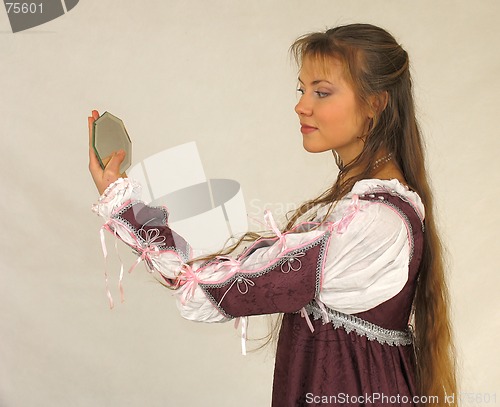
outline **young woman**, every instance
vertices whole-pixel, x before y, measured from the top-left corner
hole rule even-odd
[[[192,259],[189,245],[168,226],[167,209],[149,207],[139,200],[140,185],[119,175],[118,169],[125,153],[116,152],[105,169],[101,169],[91,148],[89,168],[101,196],[93,210],[105,219],[105,227],[135,249],[151,269],[159,273],[167,285],[176,290],[181,315],[191,320],[217,322],[251,315],[283,313],[277,351],[273,391],[273,406],[336,405],[434,405],[453,404],[456,385],[447,293],[439,241],[433,217],[433,204],[424,164],[424,152],[414,109],[408,55],[389,33],[372,25],[354,24],[302,36],[291,47],[300,67],[299,86],[300,99],[295,109],[300,122],[304,148],[310,152],[332,151],[340,170],[335,184],[320,196],[303,204],[292,217],[284,230],[277,229],[270,215],[265,214],[275,236],[258,238],[237,256],[231,250],[203,259]],[[89,125],[99,116],[94,110]]]

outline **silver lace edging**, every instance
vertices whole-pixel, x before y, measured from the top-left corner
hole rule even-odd
[[[138,230],[127,220],[122,216],[125,212],[132,208],[133,211],[135,205],[143,203],[142,201],[134,201],[125,206],[118,212],[112,216],[112,219],[118,220],[121,224],[128,228],[130,232],[132,232],[135,237],[137,242],[145,242],[144,238],[140,235]],[[189,260],[190,247],[189,243],[185,242],[186,246],[184,251],[174,246],[169,246],[162,244],[158,244],[157,246],[160,250],[165,251],[172,251],[178,254],[185,263]],[[147,207],[160,210],[163,212],[163,216],[161,220],[161,226],[169,227],[168,222],[168,213],[164,207],[158,206],[151,207],[146,204],[143,204]],[[134,249],[134,253],[140,256],[142,253]],[[175,243],[175,237],[174,240]]]
[[[329,320],[333,325],[337,329],[341,327],[348,333],[353,331],[360,336],[365,336],[370,341],[375,340],[381,344],[386,344],[392,346],[405,346],[413,344],[411,332],[386,329],[362,319],[352,315],[342,313],[338,311],[326,308]],[[323,318],[323,313],[319,307],[315,305],[309,304],[305,306],[306,312],[314,317],[314,321]]]

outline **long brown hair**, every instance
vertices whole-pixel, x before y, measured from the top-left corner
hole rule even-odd
[[[303,204],[292,214],[285,229],[289,230],[303,217],[320,205],[329,205],[331,209],[352,187],[359,180],[370,178],[378,151],[390,153],[411,188],[419,194],[425,207],[425,222],[424,249],[414,304],[415,314],[415,344],[417,376],[420,395],[440,397],[438,403],[421,403],[429,405],[444,405],[445,395],[457,397],[454,349],[452,338],[448,292],[446,284],[441,243],[436,228],[433,211],[433,198],[426,173],[424,148],[415,112],[408,54],[387,31],[369,24],[351,24],[330,29],[326,31],[304,35],[291,44],[291,52],[300,67],[305,58],[310,58],[326,69],[333,59],[340,61],[344,69],[344,75],[355,91],[361,106],[369,107],[371,99],[384,93],[388,96],[386,105],[374,118],[365,139],[363,150],[355,160],[344,165],[337,157],[340,172],[334,185],[318,197]],[[243,236],[237,244],[216,254],[229,254],[243,242],[256,239],[261,235],[249,234]],[[351,176],[353,168],[357,175]],[[455,401],[448,405],[456,405]]]
[[[333,204],[343,197],[358,180],[370,178],[377,152],[384,151],[391,154],[410,187],[419,194],[425,207],[425,223],[424,248],[414,306],[415,312],[415,344],[418,386],[421,395],[440,397],[438,404],[444,404],[445,395],[451,396],[447,400],[458,397],[455,368],[455,354],[452,338],[448,290],[446,284],[441,243],[437,232],[433,210],[433,199],[426,172],[424,148],[415,112],[408,54],[387,31],[369,24],[351,24],[330,29],[324,32],[308,34],[297,39],[291,47],[291,51],[300,67],[305,58],[310,58],[328,69],[327,65],[332,58],[342,62],[346,79],[353,87],[362,106],[368,107],[370,97],[387,92],[388,98],[386,107],[375,117],[366,137],[362,152],[354,161],[344,166],[340,163],[340,171],[336,183],[319,197],[303,204],[290,219],[287,228],[291,227],[300,217],[319,204]],[[357,169],[357,175],[349,177],[349,170]]]

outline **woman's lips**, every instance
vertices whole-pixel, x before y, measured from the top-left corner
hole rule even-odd
[[[315,127],[310,126],[302,124],[301,127],[301,133],[304,134],[309,134],[317,130],[317,128]]]

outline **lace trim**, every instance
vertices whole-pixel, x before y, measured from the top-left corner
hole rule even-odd
[[[142,228],[138,230],[128,221],[122,215],[134,206],[138,204],[144,203],[140,201],[134,201],[125,206],[118,212],[112,217],[117,220],[129,229],[130,232],[132,232],[137,242],[144,244],[148,243],[140,232]],[[156,244],[159,250],[164,251],[172,251],[178,254],[182,259],[185,263],[189,260],[189,256],[190,246],[186,241],[186,246],[185,251],[181,250],[174,246],[168,246],[164,244]],[[168,213],[164,207],[147,207],[151,208],[161,210],[162,216],[160,222],[162,226],[168,226]],[[140,252],[135,251],[136,254],[140,255]]]
[[[412,224],[405,212],[401,208],[385,199],[383,196],[378,195],[378,193],[363,194],[358,196],[362,199],[366,199],[372,202],[377,202],[381,203],[390,207],[397,212],[403,219],[407,228],[410,249],[409,258],[409,263],[413,259],[414,251],[414,242],[413,229]],[[410,205],[417,215],[421,223],[422,227],[422,231],[424,231],[423,223],[415,208],[409,200],[404,199],[404,197],[394,191],[386,191],[385,193],[389,193],[394,196],[397,196],[401,199],[406,202]]]
[[[293,250],[288,253],[275,263],[258,272],[238,272],[226,280],[221,283],[200,283],[199,285],[202,289],[209,300],[211,301],[221,314],[228,318],[235,318],[224,310],[219,301],[216,300],[210,292],[209,289],[218,288],[223,288],[228,285],[232,285],[228,290],[236,283],[253,278],[258,278],[281,266],[295,256],[299,255],[316,246],[320,245],[320,249],[316,263],[315,278],[315,295],[319,295],[321,280],[321,274],[326,252],[326,247],[332,232],[326,232],[321,238],[308,244],[303,247]],[[246,294],[247,291],[241,294]],[[282,269],[279,270],[283,273]]]
[[[392,346],[404,346],[411,345],[413,342],[411,333],[408,331],[399,331],[386,329],[355,316],[342,313],[338,311],[326,308],[329,320],[333,325],[336,330],[341,327],[348,333],[353,331],[358,335],[367,337],[369,341],[375,340],[381,344],[386,344]],[[323,317],[323,313],[319,306],[312,304],[305,305],[306,312],[313,316],[314,320],[317,320]]]
[[[421,225],[422,232],[425,232],[425,224],[419,209],[415,205],[413,201],[407,197],[393,189],[388,188],[383,186],[379,186],[372,189],[368,192],[359,196],[361,197],[368,196],[373,199],[372,195],[380,193],[387,193],[393,196],[396,196],[405,202],[409,204],[416,213]]]

